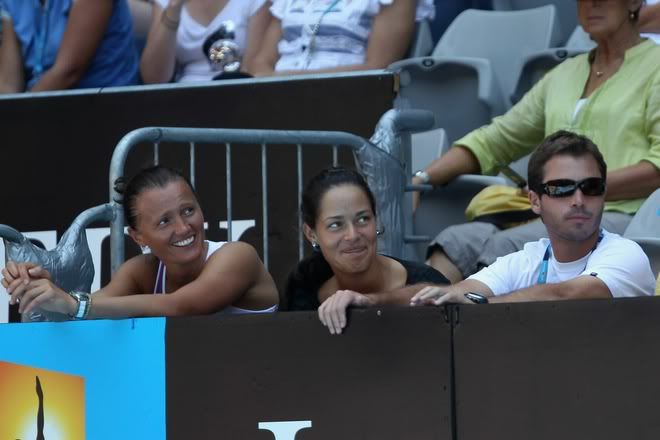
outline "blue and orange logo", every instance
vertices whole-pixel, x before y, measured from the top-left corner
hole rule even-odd
[[[85,438],[85,385],[83,377],[0,361],[0,439],[23,440],[81,440]]]

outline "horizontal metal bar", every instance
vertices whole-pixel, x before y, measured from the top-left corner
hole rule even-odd
[[[431,237],[427,236],[419,235],[412,235],[408,236],[404,236],[403,241],[404,239],[404,243],[427,243],[431,241]]]
[[[407,186],[406,184],[404,191],[407,192],[411,192],[415,191],[426,192],[430,191],[434,189],[434,185],[424,184],[408,184]]]

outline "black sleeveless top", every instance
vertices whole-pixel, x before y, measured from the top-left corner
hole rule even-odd
[[[318,294],[319,288],[334,275],[328,264],[320,254],[314,254],[309,258],[301,261],[297,267],[289,276],[285,292],[286,305],[285,310],[295,311],[316,310],[320,305]],[[444,284],[450,284],[449,280],[441,273],[432,267],[423,263],[415,262],[384,255],[385,257],[393,259],[403,265],[407,272],[406,286],[421,283]]]

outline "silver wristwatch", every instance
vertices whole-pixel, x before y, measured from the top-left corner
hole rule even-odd
[[[427,184],[430,182],[430,178],[429,174],[425,171],[424,170],[420,170],[416,172],[415,172],[414,176],[420,179],[423,184]]]
[[[91,299],[90,294],[83,292],[69,292],[69,295],[76,300],[77,304],[77,309],[75,313],[69,317],[77,319],[85,319],[89,313],[90,308],[91,304]]]

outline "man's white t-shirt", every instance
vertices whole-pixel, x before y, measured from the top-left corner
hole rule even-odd
[[[176,38],[176,62],[177,70],[175,74],[175,81],[180,82],[207,81],[211,80],[220,73],[203,52],[202,48],[205,40],[220,27],[224,21],[232,21],[235,26],[235,36],[234,40],[243,54],[247,46],[247,37],[250,18],[256,13],[266,0],[230,0],[206,27],[190,16],[185,6],[183,7]],[[155,0],[160,7],[166,8],[170,0]]]
[[[655,280],[647,256],[638,244],[615,234],[603,230],[603,238],[594,251],[576,261],[565,263],[558,262],[551,254],[548,266],[547,283],[557,283],[573,279],[579,276],[595,276],[605,283],[613,297],[627,297],[652,295],[655,287]],[[538,241],[525,244],[523,250],[498,258],[494,263],[468,278],[479,281],[487,285],[495,295],[501,295],[532,286],[537,283],[544,255],[550,243],[546,237]]]

